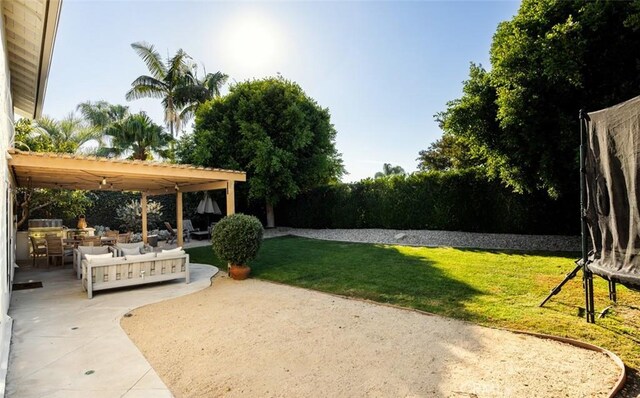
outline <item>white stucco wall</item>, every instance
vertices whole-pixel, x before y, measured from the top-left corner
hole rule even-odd
[[[9,344],[11,336],[11,319],[7,316],[8,312],[13,271],[15,232],[13,216],[13,202],[12,197],[14,192],[9,169],[7,163],[7,149],[11,144],[13,137],[13,108],[10,90],[10,79],[7,58],[7,50],[4,26],[4,19],[0,17],[0,148],[0,312],[0,393],[4,396],[4,380],[6,372]],[[0,10],[4,1],[0,0]]]

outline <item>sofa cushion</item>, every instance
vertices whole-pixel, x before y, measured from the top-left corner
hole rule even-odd
[[[151,260],[156,258],[156,253],[145,253],[147,254],[128,255],[124,257],[125,261],[138,261]]]
[[[155,254],[157,258],[172,258],[179,257],[185,254],[185,251],[181,250],[179,251],[163,251],[159,253]]]
[[[180,252],[184,253],[184,250],[183,252],[182,247],[176,247],[178,248],[170,249],[164,249],[163,248],[162,253],[180,253]]]
[[[109,248],[105,246],[78,246],[77,250],[81,253],[82,258],[84,259],[86,254],[96,255],[97,254],[105,254],[110,253]]]
[[[108,253],[104,254],[85,254],[84,257],[86,258],[89,263],[92,263],[96,260],[100,260],[113,258],[113,253]]]
[[[113,265],[126,264],[126,262],[123,257],[113,257],[111,258],[105,258],[95,259],[90,262],[87,260],[83,260],[82,264],[84,268],[87,264],[88,266],[93,267],[105,265]]]
[[[121,251],[123,256],[141,255],[142,254],[141,252],[142,248],[128,248],[122,247],[124,248],[120,248],[120,252]]]

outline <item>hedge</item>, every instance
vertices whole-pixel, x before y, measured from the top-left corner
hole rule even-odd
[[[122,222],[116,218],[116,209],[126,203],[132,200],[140,200],[140,192],[97,191],[86,192],[93,202],[93,206],[86,211],[86,219],[89,226],[101,225],[117,230]],[[196,214],[195,210],[202,197],[202,193],[187,193],[183,195],[183,217],[186,219],[192,219],[195,227],[206,228],[206,216]],[[162,221],[168,221],[175,229],[176,223],[176,199],[175,195],[161,195],[157,196],[149,197],[149,200],[160,202],[163,208],[162,215]],[[77,220],[64,220],[65,224],[71,227],[75,227]],[[161,222],[161,225],[149,226],[151,228],[165,229]],[[210,216],[210,220],[214,221],[220,218],[220,216]]]
[[[369,179],[354,183],[328,185],[300,195],[296,199],[281,202],[276,209],[276,221],[279,226],[306,228],[370,228],[446,230],[495,233],[560,234],[579,235],[579,192],[570,198],[550,199],[544,191],[525,194],[515,193],[498,182],[489,180],[479,172],[472,170],[465,171],[416,173],[408,176],[394,176],[377,179]]]

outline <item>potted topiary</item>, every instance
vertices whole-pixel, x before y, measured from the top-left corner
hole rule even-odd
[[[263,231],[262,225],[256,217],[242,214],[234,214],[223,218],[219,223],[217,223],[212,233],[212,241],[213,249],[220,258],[228,262],[228,266],[229,274],[233,279],[240,280],[246,279],[250,272],[250,268],[247,264],[248,261],[255,258],[262,243]]]

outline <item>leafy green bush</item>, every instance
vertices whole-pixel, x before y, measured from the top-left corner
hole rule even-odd
[[[234,265],[246,265],[247,261],[253,259],[257,254],[262,242],[263,232],[263,228],[260,222],[256,217],[242,214],[234,214],[223,218],[224,219],[217,223],[213,231],[212,238],[213,249],[220,258]]]
[[[127,231],[140,232],[142,228],[142,209],[141,202],[137,200],[132,200],[116,208],[116,219],[122,222],[122,224],[127,227]],[[150,225],[155,226],[161,223],[163,215],[162,210],[163,210],[162,205],[158,202],[150,200],[147,204],[147,224]]]

